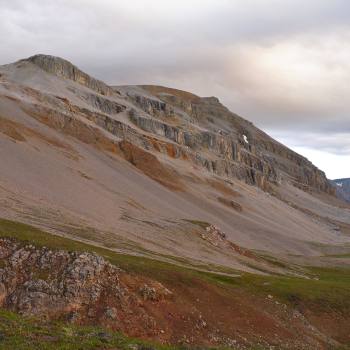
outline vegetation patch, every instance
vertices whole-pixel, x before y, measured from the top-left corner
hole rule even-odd
[[[339,315],[342,320],[338,327],[344,329],[340,340],[350,341],[349,335],[350,293],[350,270],[337,268],[305,268],[309,277],[258,275],[241,272],[239,277],[230,276],[216,272],[200,271],[192,266],[186,267],[144,257],[120,254],[113,251],[47,233],[28,225],[8,220],[0,219],[0,237],[6,237],[37,246],[74,251],[95,252],[136,278],[140,276],[149,277],[162,283],[174,293],[174,302],[180,302],[177,307],[184,307],[186,311],[192,305],[199,305],[203,308],[207,307],[206,298],[209,297],[211,301],[210,308],[216,308],[217,314],[201,309],[207,319],[213,316],[216,321],[221,314],[227,312],[227,326],[232,320],[233,315],[227,308],[243,307],[242,312],[253,322],[255,316],[266,315],[265,307],[265,303],[273,305],[284,305],[289,312],[296,310],[303,315],[312,315],[315,328],[323,326],[324,317]],[[39,323],[35,320],[20,317],[5,311],[0,311],[0,349],[123,349],[131,344],[142,344],[116,333],[108,332],[95,327],[87,328],[56,323]],[[200,221],[186,220],[191,223],[203,228],[210,224]],[[47,279],[45,271],[36,278]],[[330,332],[339,332],[330,324]],[[164,347],[151,344],[158,350]],[[334,322],[340,321],[334,317]]]
[[[349,269],[343,269],[319,268],[313,267],[308,270],[315,277],[275,276],[263,276],[245,273],[241,275],[241,278],[234,278],[214,274],[206,275],[207,278],[223,285],[232,287],[245,289],[254,294],[267,295],[271,295],[282,302],[301,309],[307,308],[316,311],[326,311],[331,309],[344,314],[350,313],[350,273]]]
[[[0,350],[7,350],[86,350],[101,349],[138,350],[168,350],[175,349],[174,347],[157,344],[126,337],[120,333],[108,331],[98,327],[85,327],[55,322],[44,322],[38,319],[25,317],[0,309]]]
[[[79,251],[94,252],[102,256],[115,265],[131,273],[138,273],[165,282],[174,283],[174,274],[178,275],[179,281],[190,283],[195,278],[222,286],[245,289],[254,294],[272,295],[284,302],[292,304],[302,304],[324,309],[331,307],[343,312],[350,311],[350,269],[332,268],[305,268],[310,277],[258,275],[247,273],[241,273],[240,278],[228,276],[212,272],[203,272],[190,267],[188,268],[170,263],[145,257],[120,254],[104,248],[98,247],[48,233],[29,225],[0,218],[0,237],[14,238],[25,243],[29,243],[41,247],[45,246],[51,249],[61,249],[69,251]],[[210,223],[196,220],[183,220],[205,229]],[[279,265],[278,261],[274,259],[275,263]]]

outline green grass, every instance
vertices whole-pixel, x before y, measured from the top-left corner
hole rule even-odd
[[[311,278],[309,279],[290,276],[269,276],[241,273],[239,277],[224,276],[214,272],[205,272],[149,258],[116,253],[110,250],[83,243],[44,232],[31,226],[16,222],[0,219],[0,237],[14,238],[24,244],[29,243],[40,247],[45,246],[51,249],[62,249],[70,251],[83,251],[94,252],[104,257],[112,263],[130,273],[140,274],[157,280],[170,286],[194,286],[197,281],[205,282],[220,288],[221,291],[229,295],[236,291],[243,292],[260,297],[266,297],[270,294],[274,299],[301,310],[306,308],[314,312],[326,312],[334,310],[345,315],[350,313],[350,269],[332,268],[305,268]],[[131,343],[138,344],[136,340],[131,340],[119,334],[113,333],[109,334],[107,342],[97,334],[103,331],[96,328],[81,328],[70,325],[46,323],[39,323],[35,320],[26,319],[4,311],[0,311],[0,349],[27,349],[60,349],[64,350],[75,349],[105,349],[109,348],[128,349]],[[159,345],[152,345],[159,349],[168,349]]]
[[[102,247],[98,247],[71,239],[48,233],[29,225],[4,219],[0,219],[0,237],[13,238],[22,242],[25,244],[32,244],[38,247],[46,247],[52,249],[60,249],[68,251],[93,252],[104,257],[112,263],[121,267],[129,271],[129,272],[138,271],[142,272],[144,270],[158,266],[171,266],[171,264],[165,263],[155,260],[143,257],[115,253],[111,250]]]
[[[29,225],[2,219],[0,219],[0,237],[6,237],[15,238],[20,241],[38,246],[45,246],[51,249],[61,249],[71,251],[83,251],[94,252],[104,257],[112,263],[131,273],[141,274],[170,284],[175,282],[190,286],[195,278],[227,288],[240,288],[254,294],[266,295],[271,294],[282,302],[297,305],[303,304],[326,309],[331,307],[343,312],[350,311],[350,273],[349,269],[308,268],[309,275],[319,278],[318,280],[286,276],[263,276],[246,273],[241,273],[239,278],[221,275],[214,272],[202,272],[189,267],[185,267],[145,257],[120,254],[107,249],[98,247],[51,234],[42,231]]]
[[[214,280],[218,283],[236,288],[244,289],[253,294],[258,295],[272,295],[277,300],[292,306],[301,308],[306,307],[312,310],[324,312],[331,309],[341,313],[346,314],[350,312],[350,269],[310,268],[310,272],[316,277],[310,279],[285,276],[262,276],[250,274],[242,274],[241,278],[232,278],[224,276],[215,275],[207,276],[207,278]]]
[[[194,277],[199,277],[203,275],[190,265],[186,267],[146,257],[133,255],[121,254],[105,248],[98,247],[71,239],[48,233],[29,225],[0,218],[0,237],[13,238],[25,244],[31,244],[40,247],[44,246],[51,249],[60,249],[70,251],[93,252],[103,257],[110,262],[115,265],[130,273],[136,273],[156,279],[163,282],[173,283],[175,273],[177,276],[177,282],[181,282],[185,284],[190,284]],[[226,269],[225,272],[237,273],[237,271]],[[180,261],[175,262],[186,264],[186,260]],[[206,266],[196,266],[204,269]],[[214,272],[208,272],[209,277]],[[210,269],[216,267],[209,266]]]
[[[346,253],[344,254],[338,254],[326,255],[326,257],[333,258],[350,258],[350,253]]]
[[[58,322],[44,322],[35,318],[24,317],[11,312],[0,309],[0,350],[109,350],[194,350],[215,350],[234,350],[234,348],[220,347],[214,347],[208,348],[185,345],[180,344],[176,346],[159,344],[155,342],[151,342],[125,336],[118,332],[108,331],[102,328],[96,327],[86,327]],[[259,346],[253,346],[248,350],[266,350],[267,348]]]
[[[157,344],[126,337],[119,333],[107,331],[101,328],[95,327],[86,327],[78,326],[56,322],[44,322],[35,318],[28,318],[0,309],[0,349],[3,350],[35,350],[50,350],[54,349],[61,350],[81,350],[104,349],[112,349],[129,350],[134,349],[146,350],[150,349],[163,350],[168,350],[175,349],[174,347]]]
[[[125,336],[118,332],[109,331],[99,327],[87,327],[59,322],[46,322],[33,317],[24,317],[6,310],[0,309],[0,350],[109,350],[187,350],[191,349],[196,350],[205,348],[192,347],[185,345],[180,345],[174,346],[145,341]],[[253,346],[249,350],[266,350],[267,348],[259,346]],[[228,350],[228,348],[220,347],[215,348],[207,348],[207,350]],[[349,350],[349,346],[338,347],[337,350]]]

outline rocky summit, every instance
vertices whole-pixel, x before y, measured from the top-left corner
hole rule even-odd
[[[0,288],[1,307],[15,313],[82,326],[97,326],[165,344],[227,346],[232,348],[325,349],[343,346],[349,342],[350,287],[347,275],[350,249],[350,207],[346,179],[331,181],[307,159],[278,142],[248,121],[226,108],[217,97],[204,97],[174,88],[152,85],[111,85],[94,78],[65,59],[44,55],[36,55],[0,67]],[[103,340],[113,346],[112,337]]]

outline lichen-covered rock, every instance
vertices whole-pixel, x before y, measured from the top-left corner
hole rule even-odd
[[[86,253],[70,253],[62,251],[53,251],[46,249],[40,250],[27,246],[17,249],[7,241],[1,240],[2,251],[7,251],[7,264],[4,269],[0,270],[0,279],[2,284],[7,292],[7,297],[3,298],[5,304],[11,308],[26,314],[56,314],[69,309],[78,309],[84,306],[93,304],[101,297],[102,293],[122,294],[122,290],[119,285],[118,274],[119,270],[97,255]]]
[[[73,252],[43,248],[36,248],[30,245],[23,246],[10,239],[0,239],[0,260],[3,266],[0,270],[0,306],[28,315],[37,315],[50,318],[64,318],[72,322],[84,322],[84,320],[99,320],[108,324],[112,322],[114,326],[122,327],[135,309],[140,316],[152,323],[152,317],[138,305],[146,301],[158,302],[171,295],[170,291],[157,282],[149,281],[132,290],[119,278],[124,272],[101,257],[93,253]]]

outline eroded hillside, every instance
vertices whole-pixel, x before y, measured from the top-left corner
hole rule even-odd
[[[197,220],[217,225],[233,243],[251,249],[265,250],[274,253],[319,254],[318,244],[345,245],[349,238],[340,234],[338,222],[349,225],[348,209],[337,206],[334,210],[333,221],[310,219],[298,204],[291,207],[292,197],[300,190],[306,204],[319,200],[315,214],[323,218],[330,205],[323,202],[332,200],[333,189],[323,173],[304,158],[272,139],[249,122],[229,111],[215,97],[205,98],[174,89],[152,86],[136,86],[111,87],[89,76],[65,60],[50,56],[39,55],[1,67],[1,159],[6,166],[1,169],[1,197],[5,216],[24,220],[58,232],[74,232],[77,237],[132,250],[144,250],[230,266],[238,258],[209,245],[195,234],[196,226],[190,225],[188,220]],[[322,195],[324,199],[316,198],[312,194]]]
[[[123,331],[135,323],[135,335],[169,343],[188,342],[192,344],[241,346],[247,348],[256,344],[289,348],[323,349],[348,342],[344,332],[334,329],[347,323],[346,309],[340,307],[348,292],[347,280],[340,286],[341,298],[335,301],[329,293],[333,281],[346,275],[342,269],[349,265],[350,239],[350,205],[335,197],[335,188],[311,162],[273,139],[246,120],[231,112],[215,97],[200,97],[188,92],[157,86],[111,86],[88,75],[67,61],[57,57],[39,55],[0,67],[0,217],[30,224],[55,234],[58,242],[64,237],[72,239],[71,245],[87,243],[103,255],[123,253],[143,264],[143,259],[153,258],[153,264],[171,264],[162,272],[152,266],[143,270],[149,280],[131,277],[118,270],[124,263],[111,266],[94,255],[44,250],[35,246],[40,236],[25,238],[26,246],[16,241],[3,240],[3,306],[22,313],[38,304],[29,314],[48,315],[55,307],[46,310],[41,298],[48,298],[59,312],[51,317],[67,320],[71,314],[72,301],[64,298],[64,285],[69,285],[74,264],[97,267],[103,265],[101,283],[89,280],[110,304],[94,303],[87,297],[73,322],[85,324],[100,324]],[[164,298],[142,302],[141,285],[172,291]],[[311,287],[323,292],[309,300],[305,291]],[[108,278],[126,294],[117,298]],[[215,271],[213,285],[199,277]],[[3,237],[13,237],[17,230],[3,233]],[[46,271],[42,261],[58,270]],[[188,276],[181,270],[189,267],[194,271]],[[110,318],[113,309],[122,320]],[[9,278],[11,270],[19,272],[14,279]],[[139,317],[144,317],[147,322],[141,327]],[[125,295],[125,308],[133,311],[130,315],[122,306]],[[301,336],[296,343],[292,341],[294,334]],[[263,321],[270,325],[265,329],[260,328]],[[151,325],[148,332],[143,328],[146,323]],[[179,286],[173,281],[183,277]],[[321,308],[322,300],[329,306]]]

